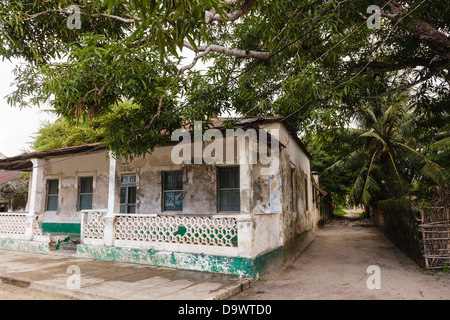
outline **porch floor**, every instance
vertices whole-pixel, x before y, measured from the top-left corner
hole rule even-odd
[[[227,299],[252,285],[252,279],[235,276],[194,271],[111,262],[93,260],[65,255],[63,251],[48,255],[27,253],[15,251],[0,250],[0,281],[9,284],[56,293],[83,300],[101,299],[138,300],[190,300]],[[79,289],[76,283],[79,278]]]

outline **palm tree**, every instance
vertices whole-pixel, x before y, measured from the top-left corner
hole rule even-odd
[[[425,151],[408,144],[411,140],[409,134],[412,130],[414,122],[414,116],[411,108],[401,96],[394,100],[385,100],[365,107],[359,110],[355,119],[358,124],[358,129],[348,129],[359,131],[362,142],[355,151],[326,169],[326,171],[352,169],[358,168],[359,173],[350,193],[349,199],[351,203],[356,205],[360,204],[369,205],[373,199],[377,200],[407,196],[409,189],[409,184],[415,179],[430,179],[434,183],[438,184],[443,182],[442,169],[426,157]]]

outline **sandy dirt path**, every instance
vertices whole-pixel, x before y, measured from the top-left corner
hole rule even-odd
[[[353,219],[334,219],[324,227],[317,232],[316,238],[308,248],[295,260],[287,262],[281,267],[264,276],[262,280],[256,281],[251,288],[234,297],[233,300],[247,299],[252,300],[264,299],[268,300],[339,299],[361,300],[372,299],[395,300],[408,299],[425,300],[429,299],[438,300],[450,300],[450,272],[437,271],[432,275],[422,269],[386,238],[384,234],[377,229],[354,219],[358,216],[353,215]],[[372,265],[379,266],[379,278],[380,289],[368,289],[367,282],[372,285],[376,283],[374,270],[369,273],[367,268]]]

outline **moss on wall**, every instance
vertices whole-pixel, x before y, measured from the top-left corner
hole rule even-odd
[[[417,219],[419,214],[413,209],[410,201],[405,199],[399,199],[397,200],[391,199],[387,200],[379,201],[374,209],[373,216],[374,223],[391,241],[420,266],[424,266],[424,261],[422,253],[422,248],[421,233],[419,232]]]

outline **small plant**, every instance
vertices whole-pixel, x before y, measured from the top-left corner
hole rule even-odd
[[[361,219],[369,219],[370,217],[369,213],[365,210],[363,211],[359,214]]]
[[[263,282],[267,282],[267,280],[262,277],[260,277],[259,276],[258,281]]]
[[[59,250],[61,242],[62,243],[64,243],[69,241],[70,239],[70,237],[66,237],[65,239],[61,241],[59,238],[58,241],[56,245],[55,250]]]
[[[427,272],[429,275],[434,275],[436,271],[437,270],[432,269]]]
[[[444,264],[442,268],[443,271],[446,272],[450,272],[450,266],[445,263]]]

